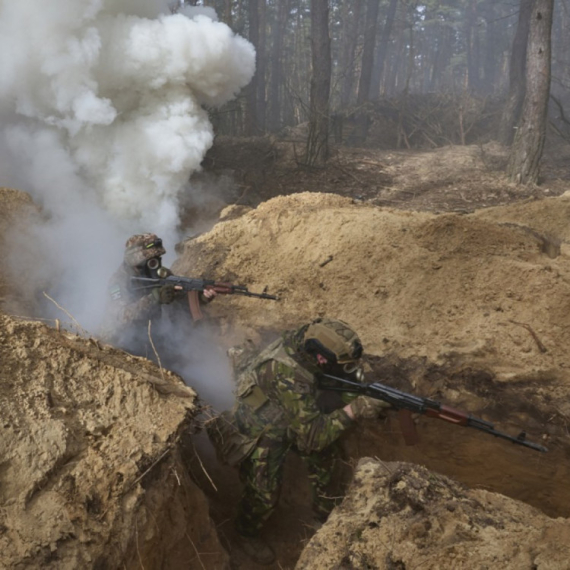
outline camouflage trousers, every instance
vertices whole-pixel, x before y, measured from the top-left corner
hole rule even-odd
[[[238,509],[235,526],[237,531],[244,536],[254,536],[258,534],[266,520],[271,516],[277,506],[282,485],[285,459],[293,444],[287,441],[277,441],[263,436],[258,445],[251,455],[240,464],[240,478],[244,487]],[[326,494],[332,478],[335,462],[339,456],[339,447],[334,443],[321,452],[303,453],[295,449],[303,461],[308,470],[313,506],[316,515],[324,520],[335,506],[334,498]]]

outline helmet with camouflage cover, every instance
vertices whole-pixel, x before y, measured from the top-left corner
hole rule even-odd
[[[166,251],[163,247],[162,240],[152,233],[132,235],[127,241],[125,245],[124,261],[128,265],[132,267],[140,266],[150,259],[164,255]]]
[[[353,363],[359,360],[363,352],[363,347],[359,337],[355,331],[350,328],[345,322],[339,320],[327,318],[318,318],[309,324],[306,329],[303,338],[303,349],[310,354],[320,354],[326,358],[329,362],[337,364],[344,364]]]

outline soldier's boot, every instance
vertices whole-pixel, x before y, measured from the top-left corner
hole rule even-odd
[[[255,563],[262,565],[269,565],[275,561],[275,554],[273,550],[265,541],[258,537],[249,537],[241,535],[240,538],[240,543],[243,550]]]

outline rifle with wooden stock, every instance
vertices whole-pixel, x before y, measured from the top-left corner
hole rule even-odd
[[[388,403],[398,411],[404,438],[407,445],[412,445],[418,442],[418,437],[416,427],[412,417],[412,413],[424,415],[428,417],[440,419],[456,425],[474,428],[493,436],[508,440],[515,444],[524,446],[542,452],[548,452],[546,447],[527,440],[524,430],[517,436],[513,436],[495,429],[493,424],[462,411],[452,408],[437,401],[407,393],[379,383],[366,384],[322,373],[318,377],[318,385],[319,389],[354,393],[381,400]]]
[[[190,311],[194,320],[199,320],[203,317],[200,307],[198,294],[209,289],[214,291],[218,294],[239,295],[271,300],[279,300],[277,296],[272,295],[265,293],[256,293],[249,291],[246,286],[234,284],[227,282],[218,282],[213,280],[196,278],[192,278],[174,275],[168,275],[161,277],[160,274],[156,277],[145,277],[131,276],[131,283],[135,289],[146,288],[157,288],[165,286],[172,286],[175,290],[187,292],[188,296]]]

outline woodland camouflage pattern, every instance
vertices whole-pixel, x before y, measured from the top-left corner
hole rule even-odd
[[[102,329],[102,336],[109,342],[138,354],[142,353],[138,348],[146,345],[148,338],[147,329],[149,321],[159,318],[161,314],[161,308],[157,299],[152,293],[152,289],[133,288],[131,284],[131,277],[141,275],[137,266],[154,257],[159,257],[167,253],[163,247],[151,246],[160,239],[155,234],[146,233],[130,236],[125,245],[124,262],[110,279],[108,287],[108,303]],[[170,274],[170,270],[163,268]]]
[[[167,251],[161,246],[154,246],[155,242],[162,244],[162,240],[160,240],[156,234],[149,233],[132,235],[127,241],[125,245],[124,261],[127,266],[134,267],[138,266],[150,259],[154,257],[162,257]]]
[[[152,294],[150,289],[135,289],[131,287],[130,277],[139,274],[123,264],[115,273],[111,278],[108,289],[114,315],[114,321],[117,326],[121,326],[139,321],[143,324],[160,315],[160,306],[156,299]]]
[[[279,495],[285,458],[289,450],[293,449],[298,452],[308,468],[313,500],[313,507],[318,516],[326,517],[334,505],[332,500],[325,495],[332,476],[334,463],[338,455],[337,439],[353,422],[341,408],[326,414],[319,408],[318,395],[314,375],[291,356],[296,352],[282,338],[268,347],[241,375],[242,382],[238,381],[238,399],[235,415],[236,424],[242,433],[258,440],[256,448],[240,465],[240,474],[244,487],[236,521],[236,528],[243,536],[255,536],[276,507]],[[346,402],[339,399],[339,407],[344,406]]]
[[[107,306],[102,327],[101,335],[104,340],[127,351],[140,356],[149,356],[148,335],[148,328],[149,322],[161,318],[161,307],[156,298],[149,289],[136,290],[131,287],[130,278],[135,274],[134,270],[124,264],[114,273],[109,283]]]

